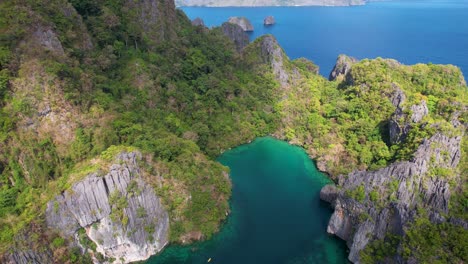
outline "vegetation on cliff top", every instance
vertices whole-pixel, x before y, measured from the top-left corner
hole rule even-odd
[[[378,169],[394,161],[409,159],[422,140],[435,132],[434,127],[452,135],[462,134],[463,127],[455,128],[448,122],[454,112],[460,111],[459,122],[466,122],[467,89],[460,70],[453,66],[427,65],[404,66],[385,59],[364,60],[354,65],[351,74],[352,82],[340,81],[330,82],[315,73],[315,65],[304,60],[284,61],[289,71],[294,66],[300,75],[289,85],[283,88],[275,79],[268,65],[262,63],[262,55],[255,43],[242,54],[237,53],[234,46],[220,31],[194,27],[181,11],[167,17],[139,17],[138,8],[123,0],[87,1],[50,0],[46,2],[9,0],[0,3],[0,192],[0,252],[4,252],[19,232],[34,223],[41,224],[44,204],[54,195],[69,187],[68,176],[80,171],[83,175],[96,169],[89,161],[107,155],[111,145],[134,147],[145,153],[148,164],[146,179],[153,185],[171,214],[171,241],[180,241],[191,232],[201,232],[206,239],[217,231],[229,208],[230,185],[225,168],[213,160],[223,151],[259,136],[271,134],[302,146],[334,176],[358,169]],[[429,112],[420,125],[414,126],[406,141],[393,145],[389,143],[388,122],[395,109],[389,99],[396,85],[406,94],[405,106],[427,102]],[[466,217],[466,181],[454,189],[453,212]],[[154,25],[150,33],[132,19],[143,19],[144,24]],[[465,153],[459,169],[462,173],[468,164]],[[158,8],[171,8],[169,1],[162,1],[164,5]],[[455,175],[460,171],[448,172]]]
[[[0,243],[2,252],[9,246],[15,235],[32,221],[40,222],[44,205],[52,197],[70,186],[65,179],[78,170],[84,175],[97,169],[92,161],[112,145],[132,146],[150,155],[152,160],[148,179],[162,197],[171,214],[171,241],[183,240],[183,234],[200,231],[206,239],[216,232],[229,209],[230,185],[226,169],[212,159],[225,149],[273,131],[276,124],[274,114],[263,111],[273,100],[274,81],[243,67],[243,63],[233,46],[219,31],[207,31],[191,26],[190,22],[180,11],[172,24],[179,34],[156,43],[135,33],[133,24],[127,20],[135,11],[122,9],[123,1],[68,1],[54,0],[44,4],[33,1],[4,1],[0,5],[2,15],[0,20],[2,81],[1,148]]]

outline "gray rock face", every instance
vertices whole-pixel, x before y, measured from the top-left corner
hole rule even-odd
[[[43,47],[44,49],[49,51],[57,55],[64,55],[65,53],[61,43],[54,31],[53,32],[50,28],[39,25],[32,35],[33,39]]]
[[[254,30],[254,28],[251,23],[247,18],[243,17],[231,17],[228,19],[228,23],[236,24],[237,25],[241,27],[245,32],[250,32]]]
[[[394,89],[394,93],[391,98],[391,100],[392,104],[396,107],[402,107],[404,102],[406,99],[406,97],[404,93],[401,89],[401,88],[396,85],[397,84],[392,83],[392,88]]]
[[[335,204],[335,210],[331,217],[327,229],[327,233],[334,234],[344,240],[348,242],[348,248],[350,245],[349,240],[352,238],[353,230],[354,225],[355,227],[355,219],[353,218],[351,213],[353,213],[358,210],[359,204],[355,203],[351,200],[347,201],[339,199],[336,199]]]
[[[391,99],[392,103],[396,108],[396,109],[391,118],[389,122],[389,129],[390,141],[392,144],[396,144],[402,142],[406,137],[409,132],[410,124],[405,121],[406,117],[403,111],[403,104],[406,99],[406,97],[401,89],[396,85],[392,84],[395,91]]]
[[[156,43],[166,40],[171,40],[176,36],[175,30],[177,23],[176,11],[174,1],[170,0],[141,0],[137,1],[131,0],[126,0],[124,6],[123,10],[128,13],[134,26],[140,29],[144,37]]]
[[[267,16],[264,20],[264,25],[268,26],[273,25],[276,23],[274,17],[272,16]]]
[[[429,114],[429,111],[426,104],[424,100],[419,104],[410,106],[411,116],[408,118],[407,114],[404,113],[404,109],[403,104],[405,100],[405,97],[401,90],[397,87],[394,95],[392,98],[392,103],[397,107],[389,122],[389,129],[390,141],[393,145],[404,141],[409,133],[412,124],[421,122],[425,116]]]
[[[2,257],[0,257],[0,263],[9,264],[35,264],[54,263],[53,259],[53,253],[49,250],[43,251],[39,251],[32,249],[32,245],[31,248],[20,250],[17,249],[10,253],[8,253]],[[28,240],[31,238],[29,237],[23,237],[23,239]]]
[[[153,189],[141,179],[137,161],[140,157],[139,153],[121,153],[117,160],[119,164],[113,164],[110,168],[110,172],[102,177],[94,173],[73,185],[71,189],[60,195],[48,203],[46,213],[46,221],[48,226],[57,230],[65,237],[74,237],[78,229],[85,228],[87,236],[97,245],[97,251],[106,256],[127,262],[143,260],[160,251],[168,242],[169,220],[168,214],[162,206],[160,200],[155,194]]]
[[[53,258],[52,253],[48,251],[40,253],[29,249],[30,250],[20,251],[16,251],[10,254],[6,257],[7,258],[2,260],[1,259],[2,263],[9,264],[34,264],[53,263]]]
[[[468,222],[462,219],[454,218],[452,218],[448,221],[452,224],[460,226],[464,228],[464,229],[468,229]]]
[[[260,46],[261,52],[261,57],[264,63],[271,65],[274,74],[276,78],[280,83],[284,87],[288,85],[289,76],[285,69],[284,64],[284,60],[283,56],[285,55],[278,43],[276,39],[271,35],[265,35],[261,40]]]
[[[333,203],[335,202],[337,197],[338,197],[338,192],[339,192],[336,186],[330,184],[323,187],[320,192],[320,199],[329,203]]]
[[[28,29],[24,38],[19,46],[25,54],[30,54],[36,57],[37,48],[40,48],[44,55],[49,56],[65,56],[64,42],[62,44],[60,39],[65,36],[59,36],[60,31],[57,31],[55,27],[37,18],[42,15],[40,15],[31,10],[29,16],[35,17],[33,24],[24,27],[24,29]],[[73,25],[69,30],[74,32],[75,34],[69,34],[66,36],[67,40],[66,44],[67,48],[72,47],[75,49],[86,50],[90,50],[93,46],[91,38],[81,17],[70,3],[66,2],[62,2],[57,8],[56,13],[61,15],[64,20]]]
[[[248,60],[249,66],[254,71],[259,71],[259,74],[263,74],[265,70],[272,74],[282,89],[287,90],[296,85],[301,85],[302,75],[312,73],[317,74],[319,69],[319,68],[310,61],[304,58],[300,58],[293,61],[290,60],[279,45],[274,36],[270,35],[265,35],[258,38],[243,51],[242,55],[249,58]],[[283,138],[284,135],[278,135],[278,137]],[[289,143],[296,144],[293,141]],[[319,165],[319,161],[317,161],[317,165]]]
[[[435,222],[445,221],[442,215],[448,212],[449,208],[450,191],[448,180],[437,175],[428,175],[432,168],[455,168],[460,160],[460,147],[462,136],[448,137],[440,133],[438,133],[428,139],[424,140],[415,153],[411,161],[398,162],[376,171],[356,171],[346,176],[340,175],[338,185],[342,188],[338,192],[330,187],[325,186],[321,193],[321,198],[326,201],[331,201],[335,209],[328,226],[327,231],[345,240],[350,248],[349,260],[355,263],[359,263],[359,253],[372,239],[382,239],[387,232],[403,234],[403,227],[410,222],[415,213],[416,205],[421,205],[427,208],[431,212],[430,219]],[[357,201],[347,196],[344,192],[356,190],[360,185],[364,187],[365,198],[361,201]],[[377,201],[369,199],[371,191],[378,194]],[[415,108],[424,110],[424,106]],[[392,201],[386,205],[384,201]]]
[[[358,61],[356,59],[342,54],[338,56],[336,63],[329,76],[329,80],[332,81],[336,80],[339,78],[345,78],[348,73],[351,69],[352,65]]]
[[[326,160],[319,158],[318,160],[317,158],[316,165],[318,170],[322,172],[327,172],[328,170],[327,164]]]
[[[401,108],[397,108],[389,122],[389,126],[390,142],[393,144],[397,144],[404,141],[409,132],[410,128],[411,128],[409,123],[405,121],[405,116],[402,109]]]
[[[200,18],[198,17],[196,18],[191,22],[193,26],[199,26],[203,27],[205,26],[204,21]]]
[[[237,51],[242,51],[249,43],[249,38],[248,36],[241,27],[236,24],[228,23],[227,22],[222,24],[221,28],[223,32],[227,37],[233,41],[236,47]]]
[[[412,105],[411,108],[412,115],[411,116],[411,122],[416,123],[420,122],[429,112],[425,101],[424,100],[420,102],[422,103],[418,105]]]

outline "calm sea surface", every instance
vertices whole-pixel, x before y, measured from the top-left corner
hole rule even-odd
[[[169,246],[158,255],[152,257],[147,264],[190,264],[207,263],[210,258],[210,263],[231,264],[338,264],[347,263],[346,259],[347,255],[345,242],[326,234],[326,227],[332,211],[329,205],[319,200],[320,187],[329,182],[326,176],[318,172],[315,166],[303,149],[272,138],[266,137],[226,152],[217,160],[230,168],[233,187],[231,202],[231,214],[219,233],[207,241],[187,246]]]
[[[187,7],[183,9],[190,19],[198,17],[202,18],[207,26],[219,26],[231,16],[245,16],[251,21],[255,29],[251,36],[252,40],[264,34],[273,34],[277,39],[290,58],[306,57],[319,65],[321,74],[328,76],[339,54],[346,54],[360,59],[381,57],[386,58],[393,58],[405,64],[425,63],[452,64],[460,67],[466,76],[468,76],[468,0],[440,0],[434,1],[428,0],[422,1],[409,0],[405,1],[374,2],[364,6],[346,7],[287,7],[221,8]],[[270,27],[263,27],[263,19],[269,15],[274,15],[277,24]]]

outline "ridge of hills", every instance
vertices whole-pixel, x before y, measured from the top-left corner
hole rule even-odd
[[[351,261],[364,263],[467,262],[467,143],[465,133],[467,126],[467,86],[460,69],[451,65],[420,64],[408,66],[391,59],[355,60],[344,55],[339,57],[329,80],[319,75],[317,66],[305,59],[290,60],[272,35],[264,36],[249,44],[237,41],[245,32],[231,24],[228,30],[196,26],[169,0],[113,0],[99,1],[57,0],[39,1],[7,0],[0,3],[0,250],[3,263],[48,263],[127,262],[142,260],[159,251],[168,243],[187,243],[212,237],[229,212],[228,200],[232,190],[227,169],[214,159],[225,150],[261,136],[271,135],[302,147],[338,185],[323,188],[321,196],[336,208],[327,230],[348,242]]]

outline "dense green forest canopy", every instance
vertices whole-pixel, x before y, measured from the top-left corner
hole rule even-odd
[[[152,181],[151,175],[164,174],[168,180],[161,186],[155,184],[155,190],[162,198],[171,215],[171,241],[179,241],[182,235],[192,231],[201,231],[206,239],[217,231],[229,208],[230,183],[225,174],[229,171],[214,159],[225,150],[260,136],[273,135],[304,147],[312,157],[323,163],[332,177],[359,169],[377,169],[399,160],[408,160],[422,141],[439,131],[455,136],[464,134],[464,126],[455,128],[449,123],[453,113],[460,112],[459,121],[466,123],[467,88],[461,71],[455,66],[425,65],[406,66],[384,59],[364,60],[354,65],[350,74],[352,80],[329,81],[315,73],[316,66],[304,59],[290,61],[283,52],[284,68],[294,77],[285,87],[276,80],[261,51],[263,38],[256,40],[240,54],[219,28],[210,30],[192,25],[182,11],[176,10],[158,18],[142,17],[136,2],[121,0],[50,0],[44,1],[22,0],[9,0],[0,2],[0,252],[4,252],[15,242],[13,237],[33,226],[41,226],[46,203],[55,195],[69,188],[77,178],[99,168],[106,169],[98,163],[117,151],[130,147],[144,153],[149,169],[148,181]],[[390,99],[396,85],[406,94],[405,107],[426,101],[429,111],[424,121],[414,126],[405,141],[393,145],[389,140],[388,123],[395,109]],[[460,184],[454,190],[453,213],[466,219],[467,197],[466,181],[467,144],[464,138],[462,161],[457,171],[443,171],[449,177],[465,173]],[[32,240],[37,242],[58,239],[56,234],[43,232],[41,228]],[[171,8],[171,1],[159,1],[158,9]],[[76,251],[67,251],[62,257],[76,256]],[[424,239],[411,232],[408,239]],[[192,198],[187,204],[183,198],[188,192]],[[415,226],[426,226],[426,222],[417,222]],[[64,244],[57,240],[57,248]]]
[[[49,1],[47,5],[36,1],[8,1],[1,4],[2,13],[1,22],[2,80],[1,187],[0,214],[3,221],[0,239],[3,248],[9,244],[16,233],[42,214],[46,201],[72,184],[70,175],[96,169],[89,162],[111,146],[133,146],[154,158],[154,169],[174,180],[156,191],[166,197],[166,204],[182,221],[175,221],[171,228],[173,240],[178,240],[181,234],[200,229],[207,238],[216,231],[228,208],[227,201],[230,195],[230,183],[223,174],[227,169],[212,160],[225,149],[273,131],[277,121],[275,114],[263,112],[264,108],[274,101],[274,81],[267,77],[255,74],[241,59],[234,46],[218,29],[210,31],[192,26],[183,13],[178,11],[172,22],[178,33],[158,42],[136,33],[132,10],[123,10],[121,1],[70,1],[84,20],[76,14],[64,16],[73,7],[64,1]],[[29,26],[35,23],[40,24],[38,31],[46,31],[52,27],[65,51],[46,50],[27,39],[37,33]],[[62,108],[65,124],[47,123],[35,114],[46,104],[51,111]],[[178,205],[184,192],[189,192],[192,198],[190,206]],[[57,135],[58,125],[67,125],[68,134]],[[28,127],[27,122],[46,123],[47,129],[38,124]],[[213,193],[206,191],[204,186],[215,186]],[[37,86],[29,85],[33,78],[38,80]],[[29,46],[22,46],[25,41],[30,41]]]

